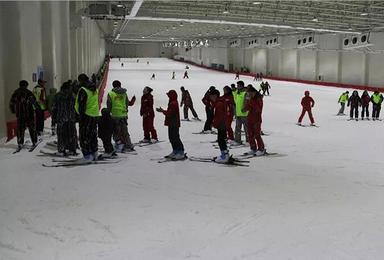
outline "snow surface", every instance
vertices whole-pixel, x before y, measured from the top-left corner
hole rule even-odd
[[[268,151],[281,153],[288,156],[276,158],[253,158],[249,168],[238,168],[188,161],[159,164],[149,158],[158,158],[170,152],[163,115],[156,113],[156,127],[160,139],[167,141],[150,147],[137,148],[139,155],[131,155],[121,163],[109,165],[96,165],[71,168],[45,168],[40,165],[51,159],[37,156],[40,147],[30,154],[25,150],[18,154],[12,155],[16,140],[1,146],[0,154],[0,259],[114,259],[201,259],[214,260],[233,259],[384,259],[384,190],[383,159],[384,122],[362,121],[347,121],[347,117],[335,116],[339,108],[337,101],[342,89],[306,85],[271,80],[271,97],[264,97],[263,130],[271,135],[263,137]],[[116,59],[111,62],[108,86],[116,79],[120,80],[130,96],[136,95],[139,102],[144,85],[152,87],[156,106],[167,107],[166,91],[184,86],[191,92],[198,115],[204,120],[204,108],[200,100],[208,87],[214,85],[219,88],[234,82],[234,74],[210,71],[189,65],[190,79],[182,80],[185,64],[165,59],[141,58],[138,64],[135,59],[124,59],[124,69]],[[201,142],[215,140],[215,136],[190,134],[201,130],[204,122],[182,122],[181,136],[188,154],[192,156],[219,154],[212,144]],[[300,102],[303,92],[308,89],[316,102],[314,116],[319,128],[301,127],[295,125],[301,109]],[[129,129],[133,142],[143,138],[138,101],[129,111]],[[235,155],[248,150],[248,148],[231,150]],[[247,83],[254,83],[250,77],[240,76]],[[176,70],[177,80],[171,80],[172,70]],[[149,80],[154,71],[157,80]]]

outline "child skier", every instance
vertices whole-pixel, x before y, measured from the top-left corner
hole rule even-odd
[[[155,80],[155,73],[153,73],[150,79],[151,80]]]
[[[345,105],[347,102],[349,98],[349,91],[345,91],[347,92],[342,93],[339,98],[338,103],[340,103],[341,106],[339,111],[337,115],[345,115],[344,113]]]
[[[371,100],[373,104],[372,117],[373,120],[379,120],[380,111],[381,109],[381,105],[383,101],[383,96],[379,91],[375,91],[373,95],[371,96]]]
[[[71,87],[69,81],[62,84],[60,91],[54,96],[51,114],[52,118],[52,124],[57,126],[57,144],[58,154],[62,156],[71,155],[76,155],[77,143],[77,132],[75,124],[76,124],[75,98],[72,93]]]
[[[117,155],[112,144],[112,137],[114,128],[114,122],[111,116],[110,111],[108,108],[103,108],[101,111],[101,116],[98,122],[98,137],[102,140],[104,149],[104,154],[99,155],[99,159],[105,158],[109,158]]]
[[[236,73],[235,80],[238,79],[239,79],[239,75],[240,75],[238,71]]]
[[[350,111],[350,120],[352,120],[355,115],[355,120],[358,121],[358,116],[359,114],[358,107],[361,106],[361,99],[357,91],[355,89],[352,94],[350,98],[348,100],[347,106],[351,106]]]
[[[302,112],[298,120],[298,125],[302,126],[301,125],[302,120],[306,112],[307,114],[308,112],[309,119],[310,117],[311,126],[315,126],[315,122],[312,113],[312,107],[314,107],[315,102],[311,96],[310,98],[310,93],[307,89],[304,94],[305,95],[302,99],[301,103],[302,107]]]
[[[192,99],[188,90],[184,90],[186,89],[182,86],[180,89],[182,93],[182,97],[180,105],[180,107],[184,106],[183,109],[184,115],[184,119],[185,121],[189,121],[188,110],[192,110],[191,111],[195,120],[201,121],[198,116],[193,106],[193,104]]]
[[[172,74],[172,80],[175,80],[175,71],[173,71]]]
[[[362,95],[361,97],[362,111],[361,115],[362,119],[363,120],[364,120],[364,116],[365,114],[368,121],[369,119],[369,105],[371,98],[366,90],[365,90]]]
[[[169,101],[167,110],[165,110],[160,107],[155,110],[162,113],[165,115],[165,120],[164,125],[168,127],[168,134],[169,140],[172,146],[173,151],[168,155],[164,158],[169,158],[175,160],[182,160],[186,158],[184,152],[184,147],[179,134],[180,122],[179,105],[177,99],[177,94],[175,90],[170,90],[167,94]]]
[[[248,89],[247,91],[250,98],[244,107],[243,111],[248,111],[247,121],[248,129],[248,137],[251,150],[247,154],[253,155],[260,156],[265,154],[265,149],[263,140],[261,136],[262,113],[263,107],[263,97],[252,85],[248,85]]]
[[[141,99],[140,115],[143,117],[143,121],[144,139],[140,142],[144,143],[157,142],[158,140],[157,133],[154,127],[154,116],[155,118],[153,106],[154,102],[153,101],[153,97],[151,93],[153,89],[147,86],[143,89],[143,95]],[[152,137],[152,142],[151,139],[151,135]]]
[[[187,69],[184,73],[183,79],[187,78],[188,80],[189,78]]]
[[[231,126],[233,120],[234,114],[234,101],[232,91],[230,87],[228,86],[226,86],[223,88],[224,94],[222,97],[224,101],[225,106],[226,122],[225,127],[226,125],[226,131],[227,135],[226,136],[228,141],[233,143],[234,141],[234,134],[233,130]]]
[[[33,93],[28,89],[28,82],[25,80],[21,80],[19,83],[19,87],[12,95],[10,102],[10,109],[12,113],[16,115],[17,121],[17,139],[18,147],[16,151],[20,151],[24,144],[24,135],[26,128],[28,128],[33,146],[36,146],[37,142],[37,133],[35,127],[35,114],[34,107],[37,106],[37,103]]]
[[[215,160],[215,162],[220,163],[228,163],[229,159],[229,156],[226,141],[226,110],[225,103],[224,99],[220,97],[220,92],[215,89],[211,91],[210,90],[209,97],[214,107],[214,115],[212,125],[218,130],[217,139],[218,143],[221,153]]]

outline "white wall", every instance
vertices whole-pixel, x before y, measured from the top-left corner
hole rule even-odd
[[[318,55],[318,65],[319,63],[318,71],[318,75],[322,76],[324,82],[338,82],[338,64],[339,62],[338,53],[334,52],[319,52]]]
[[[302,50],[298,52],[299,58],[298,78],[306,80],[316,80],[316,76],[317,70],[316,65],[317,67],[317,51],[313,50]]]
[[[107,45],[107,53],[113,56],[125,57],[129,58],[130,57],[163,57],[172,58],[172,52],[170,48],[163,48],[161,43],[136,42],[138,43],[115,43],[117,44],[109,43]]]
[[[89,19],[85,19],[77,26],[70,26],[78,10],[85,6],[85,2],[53,1],[25,1],[9,2],[0,2],[0,87],[0,137],[4,136],[6,132],[5,126],[7,121],[14,119],[14,115],[10,113],[8,106],[11,95],[18,86],[18,82],[23,79],[29,81],[29,89],[33,88],[36,82],[32,82],[32,74],[37,72],[37,67],[42,66],[45,72],[44,77],[47,82],[47,88],[59,88],[65,80],[77,78],[78,74],[83,72],[89,74],[97,72],[105,58],[105,47],[104,40],[95,22]]]

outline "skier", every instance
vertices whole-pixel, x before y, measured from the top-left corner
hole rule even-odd
[[[129,135],[128,128],[127,123],[128,125],[128,106],[133,106],[137,97],[133,96],[130,102],[127,95],[127,90],[121,87],[121,82],[117,80],[112,82],[113,89],[108,93],[107,104],[107,108],[111,111],[111,115],[114,121],[114,129],[113,138],[115,141],[117,148],[117,152],[134,151],[134,148]]]
[[[261,71],[259,75],[259,80],[263,80],[263,73]]]
[[[213,86],[211,86],[205,94],[202,100],[202,101],[205,106],[206,116],[206,120],[202,133],[212,133],[212,122],[214,114],[213,107],[213,106],[209,97],[211,91],[215,90],[216,88]]]
[[[153,73],[150,79],[151,80],[155,80],[155,73]]]
[[[157,133],[154,127],[154,118],[155,116],[153,107],[154,103],[152,94],[150,93],[154,90],[153,89],[147,86],[143,89],[143,96],[141,97],[141,101],[140,114],[143,118],[143,122],[144,138],[141,142],[144,143],[157,142],[158,140]],[[152,137],[152,142],[151,139],[151,135]]]
[[[237,83],[237,87],[236,91],[233,91],[234,102],[236,107],[236,114],[235,112],[236,118],[235,137],[235,141],[237,145],[238,145],[242,144],[241,135],[241,131],[243,126],[246,134],[246,142],[248,142],[247,120],[248,113],[243,111],[246,99],[246,95],[247,93],[243,81],[238,81]]]
[[[52,124],[56,125],[57,131],[57,147],[58,151],[57,154],[63,156],[72,155],[76,155],[77,143],[77,132],[75,124],[76,124],[75,98],[72,94],[71,86],[69,82],[64,82],[61,87],[60,91],[55,95],[52,108]]]
[[[97,133],[97,122],[99,115],[99,98],[98,91],[95,85],[90,82],[88,76],[84,74],[79,74],[78,79],[80,88],[77,95],[75,102],[75,109],[79,117],[79,131],[80,147],[83,154],[84,160],[88,161],[92,161],[97,159],[98,144]]]
[[[175,71],[173,71],[172,74],[172,80],[175,80]]]
[[[112,137],[114,130],[114,122],[111,116],[110,111],[108,108],[103,108],[101,111],[101,117],[99,118],[98,125],[98,137],[102,140],[103,144],[104,152],[103,154],[99,156],[99,159],[112,157],[117,156],[117,155],[112,144]]]
[[[136,62],[139,63],[139,59],[138,58]]]
[[[175,90],[170,90],[167,94],[169,101],[167,110],[165,110],[160,107],[155,110],[162,113],[165,115],[165,120],[164,125],[168,127],[168,134],[169,140],[172,146],[173,151],[168,155],[164,158],[169,158],[175,160],[181,160],[185,159],[184,147],[179,134],[180,122],[179,105],[177,99],[177,94]]]
[[[350,120],[352,120],[355,115],[355,120],[358,121],[358,116],[359,114],[358,107],[361,106],[361,99],[357,91],[355,90],[354,90],[351,96],[348,100],[347,106],[351,106],[350,111]]]
[[[232,91],[230,87],[226,85],[223,89],[224,94],[222,97],[224,101],[225,106],[225,110],[226,124],[225,123],[226,129],[226,135],[228,142],[233,144],[234,142],[234,134],[231,125],[233,120],[234,114],[234,101]]]
[[[28,89],[28,82],[25,80],[21,80],[19,83],[19,88],[15,90],[11,97],[10,104],[10,109],[12,113],[16,115],[17,119],[17,139],[18,147],[16,151],[20,151],[24,144],[24,135],[26,128],[28,128],[33,147],[37,146],[37,135],[35,127],[35,113],[34,109],[37,105],[37,103],[33,93]]]
[[[250,99],[245,106],[243,110],[248,112],[247,121],[248,128],[249,142],[251,150],[247,154],[253,155],[260,156],[265,154],[265,150],[264,143],[261,136],[262,111],[263,109],[263,97],[252,85],[248,87],[248,92]]]
[[[187,69],[184,73],[183,79],[187,78],[188,80],[189,78]]]
[[[338,103],[340,103],[341,106],[339,111],[337,115],[345,115],[344,113],[345,105],[347,102],[349,98],[349,91],[345,91],[347,92],[342,93],[339,98]]]
[[[369,105],[371,98],[369,95],[367,90],[365,90],[362,95],[361,97],[362,111],[361,116],[363,121],[364,120],[364,116],[365,114],[368,121],[369,119]]]
[[[266,92],[268,96],[270,95],[269,90],[271,88],[267,80],[263,85],[263,94],[265,97],[266,93],[265,95]]]
[[[37,105],[35,109],[36,117],[36,129],[38,136],[42,136],[44,129],[44,119],[45,121],[44,114],[47,107],[46,95],[45,84],[47,82],[39,78],[38,83],[35,87],[34,86],[33,93],[37,102]]]
[[[254,79],[252,80],[257,81],[259,80],[259,73],[256,73],[254,76]]]
[[[310,98],[310,93],[308,90],[304,92],[304,95],[306,96],[303,97],[301,102],[302,108],[302,112],[298,120],[298,122],[297,124],[301,126],[301,123],[305,113],[308,113],[309,119],[310,117],[311,126],[315,126],[315,122],[312,113],[312,107],[314,107],[315,102],[311,96]]]
[[[52,110],[55,94],[56,96],[56,89],[54,88],[50,88],[49,90],[49,94],[48,94],[46,99],[47,101],[47,108],[50,114],[52,114]],[[51,119],[51,133],[53,137],[56,133],[56,126],[55,126],[53,121]]]
[[[193,104],[192,99],[188,90],[184,90],[186,89],[182,86],[180,89],[182,93],[181,104],[180,102],[180,107],[183,107],[184,116],[184,120],[189,121],[188,110],[190,109],[192,113],[195,120],[201,121],[198,116],[193,106]]]
[[[239,75],[240,75],[238,71],[236,73],[235,80],[238,79],[239,79]]]
[[[215,162],[220,163],[228,163],[229,159],[229,155],[227,147],[226,138],[226,110],[224,98],[220,97],[220,93],[218,90],[214,89],[214,90],[210,91],[209,96],[210,100],[212,103],[214,107],[214,115],[212,125],[218,130],[217,139],[218,143],[221,153],[215,160]]]
[[[383,101],[383,96],[379,91],[375,91],[373,95],[372,93],[371,100],[373,104],[372,115],[372,119],[375,120],[379,120],[380,113],[381,109],[381,105]]]
[[[124,63],[121,63],[121,67],[124,67]]]

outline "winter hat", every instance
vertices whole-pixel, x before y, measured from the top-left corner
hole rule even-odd
[[[22,87],[27,87],[29,85],[27,81],[26,80],[22,80],[19,82],[19,86]]]
[[[209,91],[215,90],[216,89],[215,86],[210,86]]]
[[[154,90],[153,89],[147,86],[146,87],[146,88],[149,94],[150,93]]]
[[[242,87],[246,86],[245,85],[243,81],[238,81],[237,84],[238,85]]]
[[[80,74],[78,77],[78,81],[83,82],[85,82],[89,80],[89,79],[87,75],[83,73],[84,74]]]
[[[114,88],[119,87],[121,87],[121,82],[117,80],[114,80],[112,83],[112,85]]]

